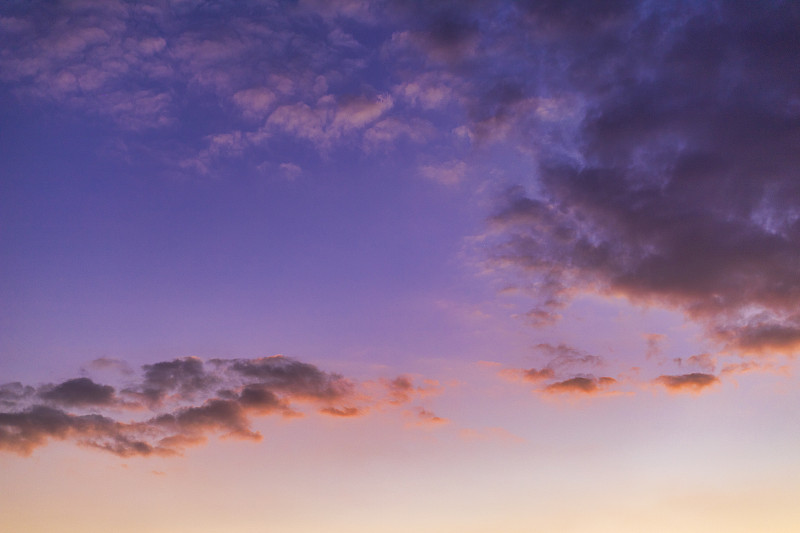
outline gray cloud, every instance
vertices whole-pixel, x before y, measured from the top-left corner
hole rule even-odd
[[[796,146],[800,143],[800,76],[792,65],[800,64],[800,49],[796,45],[796,28],[800,22],[800,7],[793,2],[748,3],[725,1],[712,4],[655,4],[642,2],[534,2],[520,6],[529,16],[521,22],[532,30],[528,38],[542,44],[540,62],[523,67],[539,84],[535,89],[517,83],[515,92],[486,93],[488,101],[474,104],[494,117],[508,103],[552,93],[570,94],[578,101],[579,121],[564,119],[575,129],[560,140],[539,127],[544,136],[524,138],[524,117],[510,116],[499,122],[514,130],[521,145],[528,139],[538,155],[533,183],[509,188],[491,222],[501,237],[491,252],[493,265],[513,268],[525,283],[532,284],[540,297],[535,312],[549,317],[580,291],[622,294],[634,302],[677,309],[704,325],[709,337],[740,353],[794,352],[800,349],[800,322],[795,311],[800,303],[800,181]]]
[[[373,408],[402,405],[431,390],[430,383],[417,386],[407,375],[365,387],[338,374],[326,372],[313,365],[281,356],[252,359],[213,359],[206,364],[198,358],[188,357],[143,366],[139,381],[119,390],[84,377],[67,380],[59,384],[34,388],[17,382],[0,385],[0,449],[25,456],[52,440],[65,440],[120,456],[181,455],[186,448],[206,442],[209,435],[219,435],[224,438],[259,441],[263,437],[251,427],[254,417],[273,415],[288,417],[302,416],[302,412],[294,407],[298,403],[312,404],[319,413],[341,418],[365,415]],[[427,419],[436,421],[436,416],[425,410]]]
[[[84,377],[69,380],[55,386],[47,387],[43,390],[39,392],[39,397],[43,399],[65,407],[108,406],[114,404],[117,400],[115,393],[115,389],[111,386],[94,383],[91,379]]]
[[[654,383],[662,386],[673,392],[698,392],[704,389],[719,383],[719,379],[712,374],[702,373],[691,373],[679,375],[662,375],[655,379]]]

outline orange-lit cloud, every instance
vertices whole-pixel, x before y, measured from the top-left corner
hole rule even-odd
[[[654,383],[662,386],[672,392],[699,392],[707,388],[719,383],[719,379],[713,374],[701,373],[691,373],[679,375],[662,375],[655,379]]]
[[[597,378],[591,377],[576,377],[553,383],[546,386],[543,391],[550,393],[568,393],[595,394],[603,391],[617,382],[614,378],[608,377],[601,377]]]
[[[293,405],[301,402],[315,405],[319,413],[336,417],[362,416],[370,411],[370,406],[401,405],[436,390],[437,384],[428,380],[418,386],[408,375],[382,381],[385,387],[371,395],[360,389],[359,384],[338,374],[326,372],[313,365],[281,356],[251,359],[213,359],[206,363],[199,358],[189,357],[143,366],[141,381],[119,389],[82,377],[36,388],[13,382],[0,386],[0,450],[26,455],[51,440],[66,440],[122,456],[179,455],[187,448],[206,442],[209,435],[219,435],[224,438],[258,441],[263,437],[250,426],[254,417],[272,415],[290,417],[302,415]],[[419,423],[441,423],[446,421],[419,405],[413,410]],[[143,417],[131,418],[131,406],[150,413]]]

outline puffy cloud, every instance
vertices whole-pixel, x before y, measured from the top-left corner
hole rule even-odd
[[[12,408],[35,394],[35,388],[30,386],[24,385],[19,382],[13,382],[0,385],[0,406],[7,408]]]
[[[157,450],[146,442],[129,437],[126,433],[127,426],[107,417],[95,414],[87,415],[74,415],[59,409],[40,405],[36,405],[23,411],[17,412],[0,412],[0,449],[24,455],[28,455],[36,448],[45,444],[50,439],[60,440],[73,439],[81,444],[106,450],[121,456],[138,455],[149,455],[155,453],[169,453],[165,450]]]
[[[141,379],[118,392],[114,387],[97,383],[86,377],[71,379],[58,384],[36,388],[17,383],[0,384],[0,450],[26,455],[51,440],[66,440],[121,456],[180,455],[186,448],[205,443],[210,435],[246,440],[261,440],[261,435],[251,427],[254,417],[273,415],[291,417],[303,415],[293,405],[299,403],[312,404],[319,413],[340,418],[363,416],[373,408],[403,405],[436,389],[434,382],[425,382],[417,386],[411,377],[405,376],[383,381],[378,391],[337,374],[326,372],[313,365],[282,356],[251,359],[214,359],[206,363],[194,356],[142,366]],[[420,421],[428,423],[444,421],[420,405],[414,411]]]
[[[161,402],[171,394],[180,399],[188,400],[201,393],[207,392],[211,386],[221,382],[217,376],[206,373],[203,361],[195,357],[188,357],[143,366],[144,378],[140,386],[128,389],[128,392],[156,404]]]
[[[271,108],[276,99],[274,92],[266,88],[261,87],[259,88],[252,88],[239,91],[233,94],[233,102],[239,107],[246,116],[255,117],[260,117],[266,115],[267,111]]]
[[[352,393],[354,385],[351,381],[338,374],[327,373],[310,364],[301,362],[278,355],[269,357],[251,359],[211,360],[213,364],[232,373],[248,379],[255,379],[266,387],[276,391],[287,393],[294,397],[333,401],[344,398]]]
[[[107,385],[102,385],[95,383],[89,378],[83,377],[69,380],[55,386],[47,387],[38,394],[43,399],[65,407],[106,406],[114,404],[117,401],[114,388]]]
[[[800,53],[790,38],[800,20],[800,10],[794,2],[745,3],[724,1],[714,4],[656,6],[648,2],[536,2],[519,4],[530,43],[540,43],[539,62],[525,66],[536,87],[517,82],[506,92],[487,93],[474,115],[495,121],[509,105],[549,94],[565,94],[577,102],[578,119],[563,120],[570,126],[551,131],[542,123],[530,122],[541,136],[517,137],[519,144],[536,150],[537,166],[532,183],[509,189],[491,222],[500,236],[491,252],[493,266],[512,268],[539,292],[538,312],[552,315],[580,291],[623,296],[636,303],[677,309],[705,326],[708,337],[741,354],[790,353],[800,351],[800,324],[796,312],[800,298],[800,219],[797,144],[800,139],[800,79],[790,65],[800,62]]]

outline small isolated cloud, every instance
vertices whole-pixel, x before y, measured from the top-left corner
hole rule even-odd
[[[526,381],[535,382],[551,379],[555,378],[555,372],[552,368],[548,368],[538,369],[532,368],[530,369],[521,371],[521,375]]]
[[[417,407],[409,412],[413,415],[415,425],[436,425],[445,424],[450,421],[437,415],[431,411],[422,407]]]
[[[419,168],[420,174],[426,178],[444,185],[453,186],[459,184],[465,177],[467,170],[467,164],[459,160],[454,160],[438,165],[425,165]]]
[[[708,373],[713,373],[716,366],[715,357],[708,353],[703,353],[701,354],[693,355],[686,359],[686,363],[691,366],[694,366]]]
[[[422,398],[440,393],[443,389],[437,380],[423,380],[422,384],[416,384],[411,376],[405,375],[401,375],[394,379],[390,380],[381,380],[381,384],[384,389],[388,402],[394,404],[401,404],[406,403],[418,398]]]
[[[302,173],[302,168],[296,164],[289,162],[284,163],[280,163],[279,167],[283,174],[288,180],[292,181],[298,178]]]
[[[714,374],[700,373],[690,373],[679,375],[664,375],[660,376],[654,380],[655,384],[662,386],[671,392],[692,392],[696,393],[719,383],[719,379]]]
[[[602,392],[617,382],[614,378],[608,377],[574,377],[569,379],[549,384],[544,388],[544,392],[557,394],[564,393],[595,394]]]
[[[329,407],[320,409],[319,413],[326,414],[331,416],[340,417],[353,417],[363,415],[363,411],[355,407],[344,407],[342,408]]]
[[[642,335],[647,344],[645,355],[647,359],[653,359],[661,355],[663,351],[663,344],[667,337],[663,334],[649,333]]]

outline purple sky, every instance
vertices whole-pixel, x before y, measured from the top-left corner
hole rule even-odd
[[[387,415],[406,428],[456,427],[463,435],[527,440],[525,412],[616,402],[661,398],[669,411],[718,394],[710,413],[724,417],[748,393],[759,399],[754,418],[776,398],[795,390],[800,327],[800,4],[793,1],[367,1],[10,1],[0,7],[0,445],[17,462],[58,442],[143,460],[181,455],[214,435],[259,441],[268,414],[292,421],[304,414],[333,422]],[[797,422],[778,417],[762,444],[781,446],[798,436]],[[603,416],[619,424],[629,406],[612,408]],[[570,443],[562,423],[551,422],[550,435]],[[800,468],[796,452],[773,472]]]

